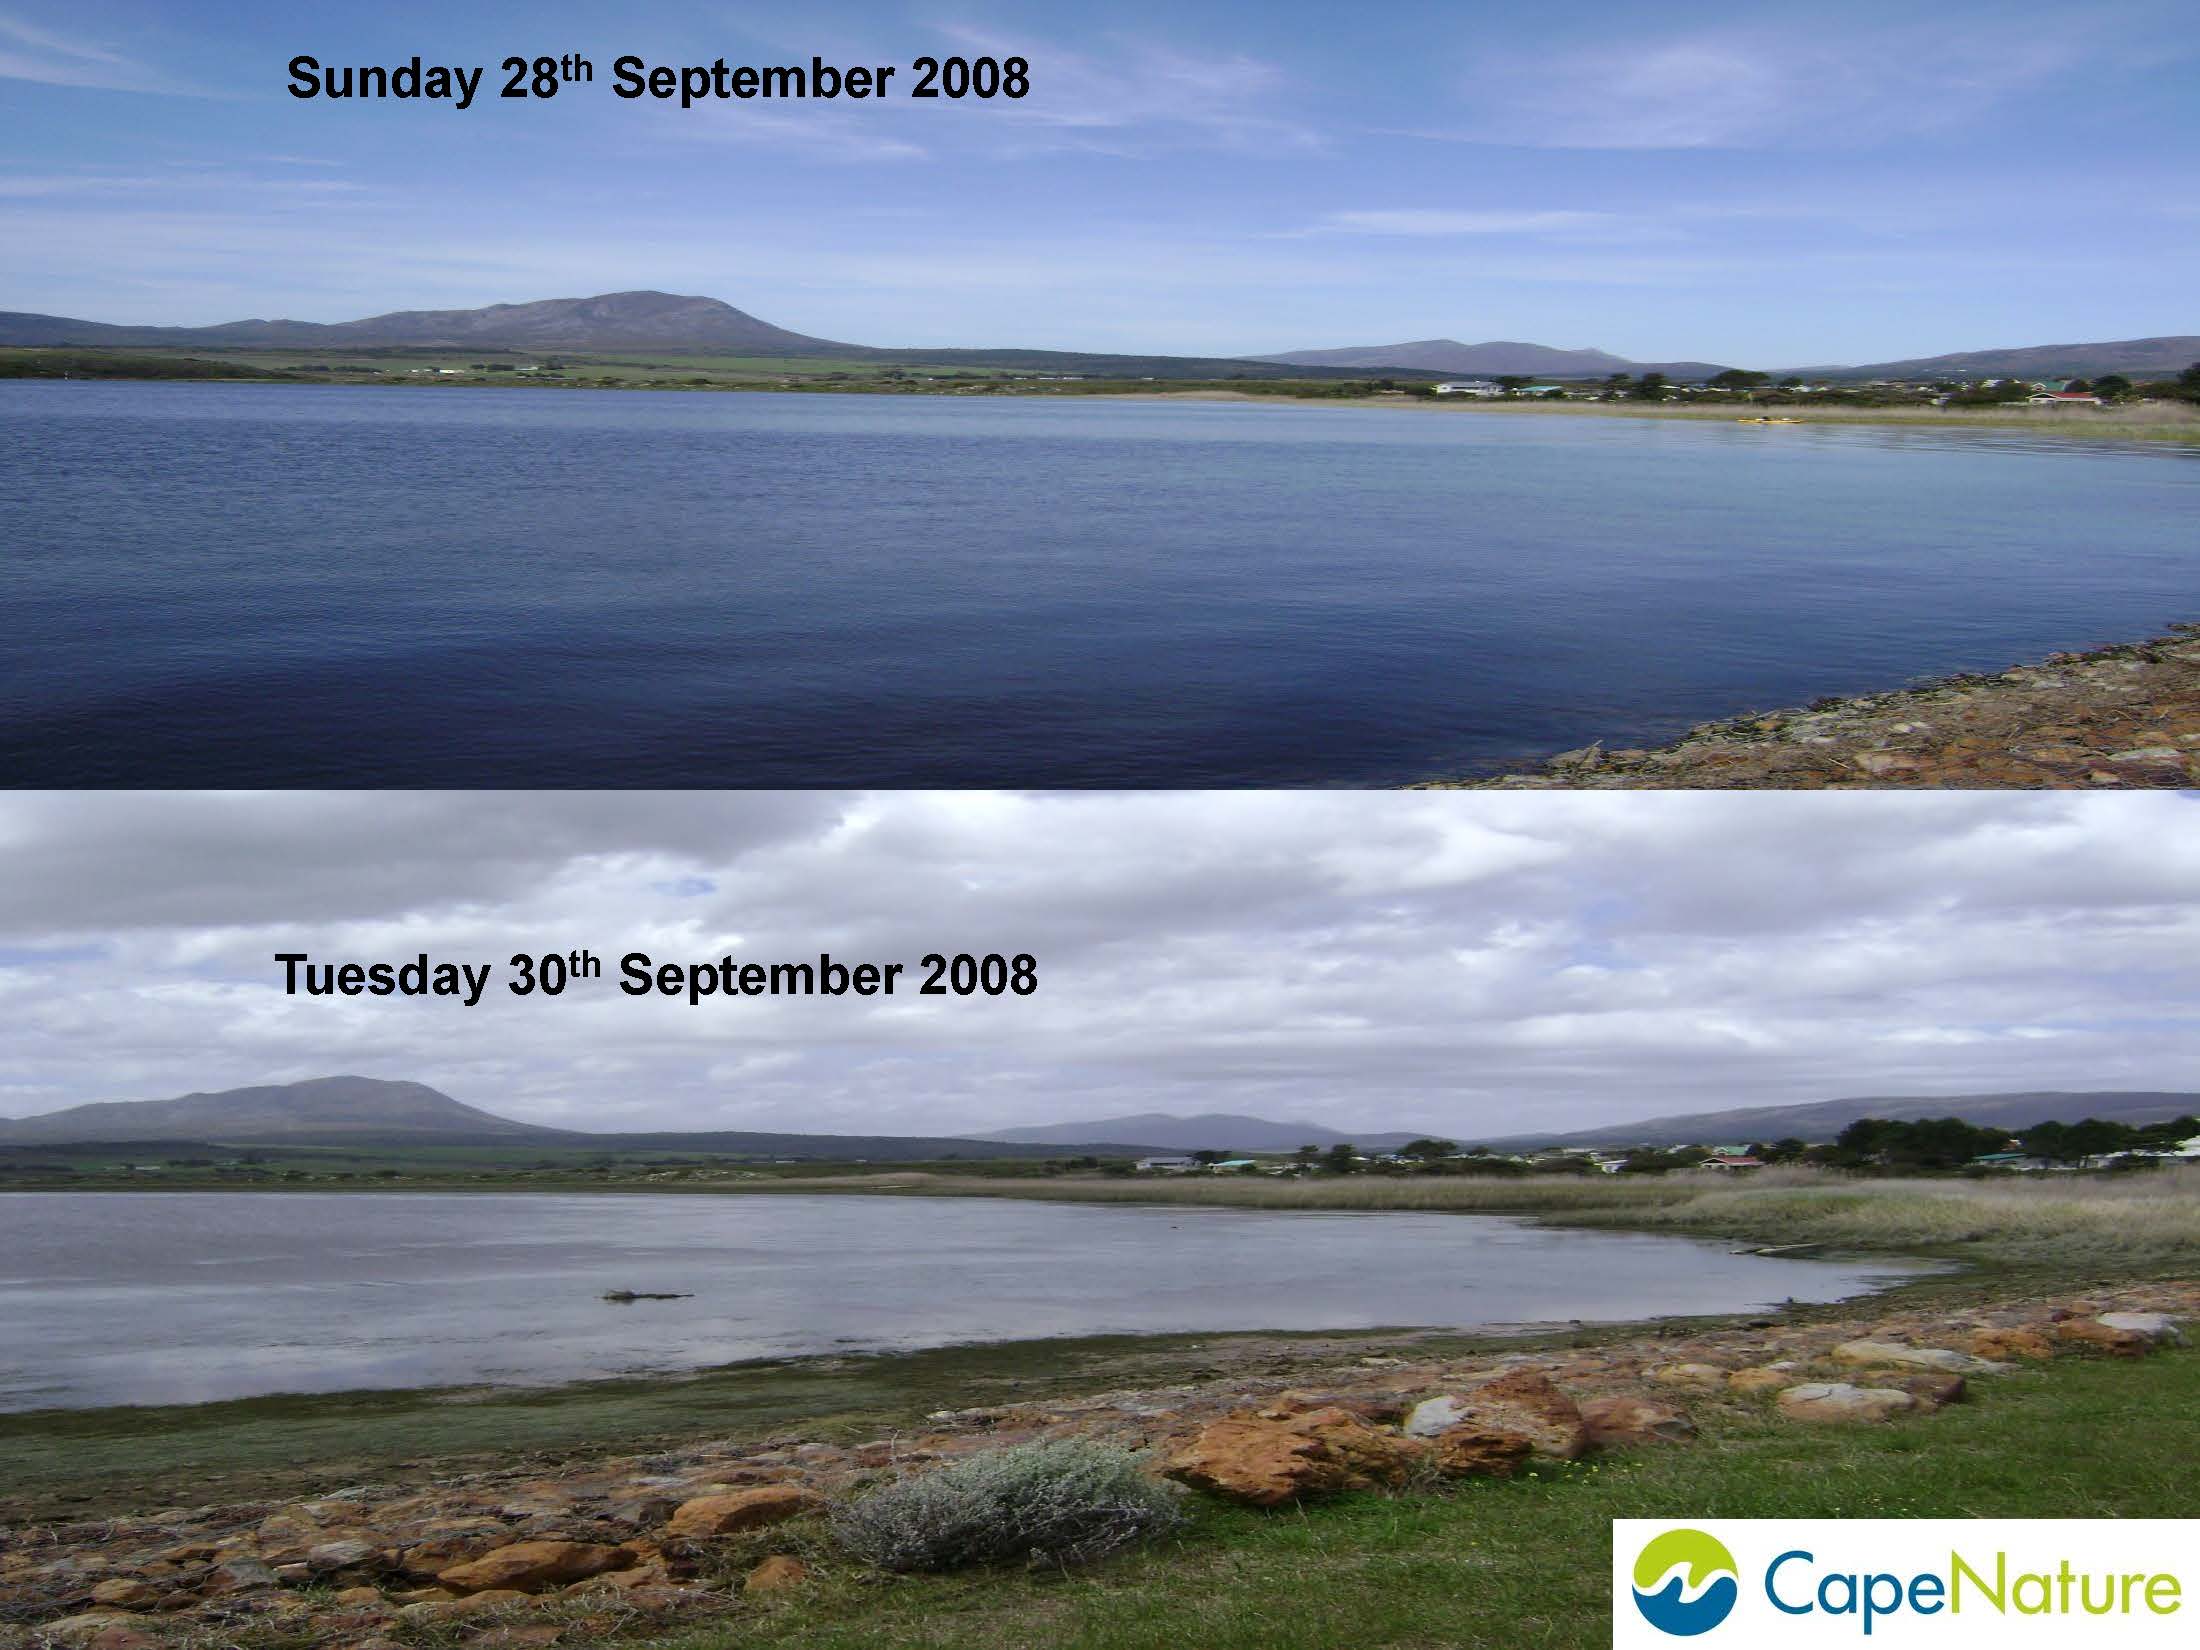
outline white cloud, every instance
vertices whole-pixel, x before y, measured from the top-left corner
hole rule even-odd
[[[0,1111],[350,1071],[428,1081],[492,1111],[566,1125],[947,1132],[1147,1110],[1232,1110],[1475,1136],[1690,1109],[1874,1093],[2200,1085],[2200,840],[2190,802],[2174,796],[1196,795],[332,796],[34,795],[0,799],[0,991],[11,1035],[0,1061]],[[596,987],[547,1006],[493,994],[480,1006],[284,998],[272,956],[486,958],[580,947],[669,958],[837,956],[912,961],[926,949],[1030,951],[1041,959],[1042,991],[1002,1002],[639,1001]]]
[[[1329,214],[1314,225],[1316,231],[1405,236],[1467,236],[1532,234],[1606,227],[1620,221],[1614,214],[1568,210],[1463,210],[1420,208],[1342,211]]]
[[[75,88],[181,95],[205,95],[131,59],[87,40],[65,36],[8,14],[0,14],[0,78]]]
[[[2084,20],[2033,18],[1982,28],[1975,18],[1948,18],[1873,28],[1830,19],[1805,26],[1748,25],[1545,52],[1492,54],[1470,62],[1459,86],[1465,124],[1423,135],[1519,146],[1591,149],[1843,147],[1896,141],[1987,119],[2095,54],[2097,38]]]

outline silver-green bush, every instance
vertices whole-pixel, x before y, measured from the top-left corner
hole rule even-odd
[[[1003,1448],[896,1480],[842,1506],[833,1517],[836,1536],[857,1557],[891,1571],[938,1571],[987,1562],[1084,1563],[1174,1528],[1183,1521],[1174,1490],[1146,1476],[1132,1453],[1083,1440],[1059,1440]]]

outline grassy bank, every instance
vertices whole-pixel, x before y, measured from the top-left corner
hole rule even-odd
[[[1616,1455],[1507,1482],[1477,1481],[1448,1494],[1368,1495],[1271,1514],[1200,1503],[1189,1530],[1155,1549],[1070,1576],[1003,1572],[881,1581],[818,1551],[812,1583],[780,1604],[756,1604],[731,1623],[639,1641],[670,1650],[787,1646],[813,1650],[910,1650],[1048,1643],[1069,1650],[1329,1650],[1338,1645],[1489,1650],[1602,1646],[1610,1641],[1606,1559],[1611,1518],[1892,1517],[2165,1517],[2189,1510],[2188,1464],[2200,1438],[2200,1353],[2178,1351],[2138,1364],[2073,1359],[1980,1384],[1971,1403],[1873,1428],[1796,1428],[1753,1406],[1724,1411],[1695,1446]]]
[[[1936,1251],[2003,1263],[2138,1270],[2200,1260],[2200,1165],[2117,1175],[2047,1175],[1976,1179],[1881,1179],[1801,1169],[1758,1170],[1743,1180],[1707,1175],[1487,1178],[1415,1176],[1140,1178],[980,1178],[923,1173],[776,1181],[768,1190],[1010,1197],[1063,1201],[1217,1206],[1283,1210],[1385,1210],[1523,1214],[1562,1224],[1652,1230],[1725,1238],[1768,1246],[1803,1244],[1876,1251]]]

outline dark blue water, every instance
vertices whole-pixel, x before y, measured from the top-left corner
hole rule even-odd
[[[2200,613],[2200,453],[2079,448],[1989,435],[1243,404],[185,385],[0,383],[0,777],[32,785],[1371,785],[1472,770],[1587,743],[1657,740],[1704,719],[2138,636]]]

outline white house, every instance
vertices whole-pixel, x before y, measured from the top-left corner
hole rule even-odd
[[[1478,379],[1439,382],[1432,387],[1437,395],[1460,395],[1476,398],[1495,398],[1503,395],[1502,387],[1493,381]]]
[[[1188,1156],[1154,1156],[1137,1160],[1134,1167],[1140,1172],[1177,1173],[1189,1172],[1199,1167],[1196,1160]]]

